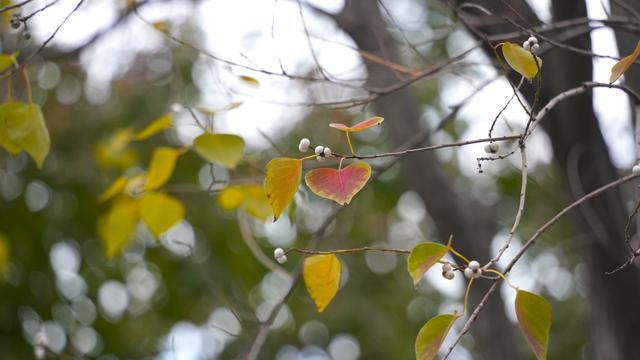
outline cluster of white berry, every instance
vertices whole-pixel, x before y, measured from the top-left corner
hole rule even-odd
[[[632,171],[633,174],[636,175],[640,174],[640,164],[637,164],[633,166]]]
[[[31,35],[27,28],[27,24],[25,20],[21,17],[20,13],[16,13],[11,16],[10,23],[11,31],[15,33],[20,33],[22,37],[26,40],[30,40],[31,39]]]
[[[497,153],[499,149],[499,144],[495,142],[488,143],[490,144],[485,145],[484,150],[486,153],[493,154]]]
[[[470,261],[466,268],[464,269],[464,273],[465,277],[469,279],[473,278],[477,278],[481,276],[483,271],[480,267],[480,265],[477,261],[473,260],[474,261]]]
[[[317,160],[321,162],[326,160],[326,158],[332,156],[331,148],[319,145],[314,148],[314,152]],[[311,144],[309,139],[304,138],[300,140],[298,148],[300,152],[307,152],[309,149]]]
[[[539,46],[538,41],[536,37],[531,36],[529,39],[524,42],[522,46],[525,50],[529,51],[534,54],[538,52],[539,48]]]
[[[281,248],[276,248],[274,251],[274,258],[278,263],[283,264],[287,261],[287,257],[283,249]]]

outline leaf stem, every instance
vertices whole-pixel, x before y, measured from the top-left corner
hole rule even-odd
[[[452,247],[450,247],[450,249],[451,253],[452,253],[464,261],[468,264],[470,261],[463,255],[458,252]]]
[[[468,299],[470,291],[471,286],[474,280],[474,278],[471,278],[467,286],[465,293],[463,310],[463,314],[466,314],[468,307]]]
[[[31,90],[30,80],[27,72],[25,68],[22,69],[22,70],[26,85],[28,98],[30,104],[33,104],[32,89]]]
[[[350,133],[351,132],[347,131],[345,132],[348,144],[349,147],[352,155],[355,156],[355,152],[350,138]]]
[[[504,274],[497,270],[493,269],[484,269],[483,271],[489,272],[497,275],[503,279],[510,287],[517,291],[519,290],[519,287],[516,286],[512,283],[508,279]]]

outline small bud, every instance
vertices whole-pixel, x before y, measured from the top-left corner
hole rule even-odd
[[[176,112],[181,112],[179,111],[183,110],[183,105],[179,103],[172,103],[170,107],[171,111],[175,113]]]
[[[534,44],[538,44],[538,41],[536,37],[532,36],[527,40],[531,45],[532,47]]]
[[[326,158],[322,156],[316,156],[316,160],[319,162],[323,162],[326,161]]]
[[[447,280],[451,280],[455,277],[455,273],[453,271],[449,270],[450,271],[443,272],[443,277],[447,279]]]
[[[632,171],[633,174],[636,175],[640,174],[640,165],[637,164],[633,166]]]
[[[310,145],[310,141],[308,138],[304,138],[300,140],[298,148],[300,152],[307,152],[309,149]]]
[[[444,263],[446,264],[443,264],[442,269],[443,274],[445,272],[451,271],[452,269],[451,265],[448,263]]]
[[[538,44],[534,44],[533,46],[532,44],[530,51],[535,54],[536,53],[539,51],[539,46]]]
[[[320,146],[320,145],[315,147],[314,151],[317,156],[323,156],[324,154],[324,146]]]
[[[330,157],[332,154],[332,152],[330,148],[329,147],[325,147],[323,153],[325,157]]]
[[[499,149],[499,144],[494,142],[493,142],[486,145],[485,144],[484,150],[486,153],[493,154],[497,153]]]
[[[276,260],[282,257],[283,256],[285,256],[284,250],[281,248],[276,248],[274,251],[274,257]]]
[[[287,256],[286,255],[282,255],[282,256],[276,259],[276,260],[279,264],[283,264],[286,263],[287,259]]]
[[[474,271],[468,267],[464,269],[464,274],[467,279],[472,279],[470,278],[474,277]]]
[[[527,41],[525,41],[522,46],[526,51],[530,51],[531,47],[531,44]]]
[[[474,260],[469,262],[468,267],[474,271],[478,270],[480,268],[480,264],[478,263],[479,262]]]

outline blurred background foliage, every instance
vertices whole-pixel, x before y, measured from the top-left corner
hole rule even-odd
[[[97,218],[109,208],[97,200],[100,193],[120,174],[145,167],[157,146],[181,146],[184,142],[177,132],[180,126],[194,127],[186,107],[172,109],[171,104],[198,107],[205,96],[193,79],[201,75],[193,64],[203,59],[192,50],[165,39],[159,51],[136,53],[124,72],[109,82],[109,90],[90,88],[85,69],[73,54],[66,57],[64,47],[49,60],[46,51],[27,64],[36,103],[41,104],[51,136],[51,152],[41,170],[24,154],[13,156],[0,150],[0,229],[7,258],[0,287],[0,354],[3,359],[24,359],[34,357],[34,339],[44,332],[49,345],[48,356],[66,358],[128,359],[133,358],[231,358],[245,350],[261,319],[286,288],[285,280],[259,263],[248,249],[240,229],[242,221],[268,257],[275,247],[305,246],[310,235],[337,205],[315,196],[302,185],[291,210],[276,223],[258,221],[241,212],[222,210],[215,199],[224,182],[207,191],[213,172],[217,179],[245,179],[261,184],[265,162],[282,154],[297,156],[297,140],[306,136],[344,153],[346,146],[342,134],[327,127],[329,121],[350,123],[371,114],[371,109],[328,110],[319,107],[288,120],[287,131],[268,132],[280,150],[249,142],[244,162],[232,173],[189,152],[181,157],[166,190],[186,204],[186,219],[156,241],[142,224],[124,253],[108,261],[96,230]],[[372,253],[339,256],[344,266],[343,287],[324,313],[319,314],[301,285],[276,321],[261,358],[412,359],[416,332],[429,318],[448,309],[461,308],[463,281],[445,282],[436,269],[415,289],[405,270],[405,256]],[[408,248],[421,241],[440,241],[421,198],[407,188],[397,165],[368,185],[332,224],[321,250],[375,245]],[[584,326],[584,270],[570,238],[577,237],[569,223],[561,222],[527,255],[512,277],[521,287],[541,293],[553,303],[554,314],[549,358],[574,358],[584,350],[588,335]],[[509,161],[486,163],[484,174],[468,175],[476,160],[457,157],[455,148],[437,153],[458,192],[495,206],[499,221],[495,244],[502,240],[512,223],[518,199],[521,174]],[[532,166],[526,215],[517,237],[529,235],[568,201],[561,188],[553,164],[540,160]],[[128,144],[125,154],[116,161],[99,160],[98,148],[124,127],[139,129],[165,113],[171,113],[176,127],[145,141]],[[447,115],[448,111],[441,102],[438,81],[450,81],[443,77],[414,85],[425,114]],[[362,154],[393,150],[384,126],[355,138]],[[447,14],[420,2],[422,27],[435,29],[452,23]],[[433,143],[460,140],[469,126],[466,119],[457,119],[432,137]],[[4,23],[2,29],[3,53],[19,48],[34,50],[35,43],[24,44]],[[451,56],[445,35],[423,53],[433,63]],[[171,26],[197,44],[200,32],[187,19]],[[467,336],[456,353],[456,359],[476,358],[473,336]],[[12,83],[15,98],[25,98],[24,83],[16,76]],[[407,48],[400,54],[409,66],[421,62]],[[291,270],[300,256],[292,253],[283,268]],[[472,79],[480,71],[473,68],[455,70]],[[423,36],[419,30],[407,31],[414,37]],[[229,70],[218,66],[212,69],[226,74]],[[510,305],[505,310],[514,321]],[[508,288],[501,295],[510,300]],[[196,116],[208,116],[196,110]]]

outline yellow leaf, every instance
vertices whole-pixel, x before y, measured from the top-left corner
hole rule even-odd
[[[338,291],[341,277],[341,264],[338,258],[332,253],[327,255],[317,255],[311,256],[305,259],[303,267],[303,276],[306,288],[316,305],[318,312],[322,312],[330,302]]]
[[[234,210],[240,206],[244,201],[245,196],[243,191],[242,186],[228,186],[219,193],[218,202],[221,208],[225,210]]]
[[[137,153],[132,149],[128,148],[128,144],[133,140],[134,136],[133,131],[129,127],[118,131],[108,139],[98,143],[96,150],[96,158],[99,165],[105,168],[114,167],[124,170],[138,162]]]
[[[144,192],[144,186],[146,182],[146,175],[144,174],[134,176],[129,179],[124,188],[124,193],[131,196],[135,196],[139,195]]]
[[[300,182],[302,170],[302,160],[291,158],[274,158],[266,165],[266,172],[264,188],[272,209],[274,216],[274,222],[278,219],[280,215],[292,200],[298,188]]]
[[[636,60],[640,55],[640,40],[639,40],[633,53],[625,57],[619,61],[612,67],[609,82],[612,83],[619,79],[628,69]]]
[[[0,233],[0,278],[6,278],[8,274],[9,261],[10,257],[10,246],[9,242],[7,238],[4,234]]]
[[[177,159],[182,154],[182,150],[168,147],[160,147],[155,149],[147,173],[145,186],[145,190],[154,190],[164,185],[170,178],[174,170]]]
[[[196,138],[193,143],[194,150],[202,157],[209,162],[215,162],[219,163],[225,167],[230,169],[234,169],[241,159],[243,154],[245,144],[243,139],[239,136],[228,134],[218,134],[204,133]]]
[[[185,209],[183,204],[177,199],[162,193],[146,193],[140,200],[140,214],[142,219],[156,238],[183,219],[185,214]]]
[[[11,54],[0,54],[0,72],[1,72],[9,68],[15,64],[16,66],[17,64],[17,58],[19,54],[17,51]]]
[[[5,128],[0,136],[0,142],[9,152],[14,153],[18,149],[26,151],[35,160],[38,167],[41,167],[49,151],[50,145],[50,141],[49,134],[40,107],[34,104],[29,104],[17,102],[10,102],[0,106],[0,126]]]
[[[106,201],[119,194],[123,192],[128,182],[128,178],[124,176],[120,176],[114,180],[111,184],[99,197],[99,201],[102,202]]]
[[[258,86],[260,85],[258,80],[250,76],[243,75],[239,77],[240,79],[241,80],[246,83],[253,86]]]
[[[109,259],[121,253],[130,240],[134,231],[139,218],[139,214],[137,202],[130,198],[123,197],[113,204],[108,213],[101,218],[98,223],[98,231],[99,235],[102,240],[106,250],[106,255]]]
[[[151,137],[156,134],[165,129],[172,127],[172,118],[170,114],[165,114],[148,125],[141,131],[135,134],[135,140],[144,140]]]
[[[273,213],[270,206],[269,201],[265,193],[263,186],[255,185],[245,185],[244,188],[245,198],[244,203],[244,207],[247,213],[252,216],[263,221],[267,220],[273,216]]]
[[[542,60],[517,44],[506,42],[502,44],[502,52],[508,64],[516,71],[526,78],[531,79],[535,77],[542,65]],[[537,58],[537,64],[535,63]]]

